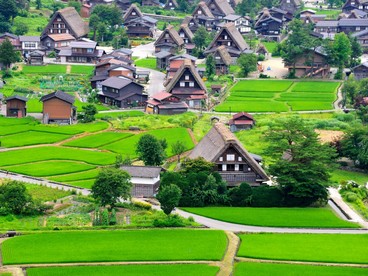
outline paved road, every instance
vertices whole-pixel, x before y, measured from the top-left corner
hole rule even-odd
[[[150,80],[147,85],[146,88],[148,95],[153,95],[157,93],[165,90],[164,85],[163,86],[165,79],[165,74],[156,70],[154,70],[143,68],[137,68],[140,70],[146,70],[150,71]]]
[[[154,42],[152,42],[144,45],[140,45],[131,49],[133,52],[132,56],[134,57],[145,58],[149,57],[153,57],[154,51]]]

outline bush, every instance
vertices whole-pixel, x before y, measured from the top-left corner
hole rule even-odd
[[[151,210],[152,209],[152,205],[146,202],[132,200],[133,205],[140,208],[147,210]]]
[[[266,79],[271,77],[265,74],[261,73],[259,76],[260,79]]]
[[[183,227],[186,225],[178,215],[170,215],[165,218],[159,219],[155,219],[153,222],[154,227]]]
[[[263,54],[259,54],[257,58],[257,61],[264,61],[265,60],[265,56]]]
[[[251,206],[254,207],[279,207],[283,206],[283,194],[281,190],[279,188],[270,186],[259,186],[261,187],[256,187],[252,188],[252,197]]]
[[[348,192],[346,193],[345,193],[344,197],[346,201],[350,202],[354,202],[357,201],[358,197],[357,194],[356,194],[353,192]]]

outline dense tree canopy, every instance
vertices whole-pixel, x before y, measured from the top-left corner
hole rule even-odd
[[[158,199],[161,205],[161,208],[167,216],[170,214],[174,208],[178,206],[181,196],[181,192],[180,188],[176,185],[175,184],[171,184],[163,187],[162,187],[157,195],[157,199]]]
[[[9,68],[12,63],[19,61],[20,58],[18,53],[15,51],[14,47],[8,39],[5,39],[0,45],[0,62],[4,64],[6,68]]]
[[[359,167],[366,169],[368,169],[368,129],[365,127],[357,127],[347,131],[341,141],[341,147],[342,155],[351,158],[355,163]]]
[[[162,144],[157,138],[150,134],[146,134],[141,136],[137,144],[136,153],[138,154],[138,158],[143,161],[146,166],[157,166],[162,165],[166,157],[164,149],[162,146]]]
[[[257,56],[254,54],[241,54],[239,58],[237,59],[237,63],[240,67],[240,72],[241,76],[239,77],[247,77],[249,73],[257,70]]]
[[[335,155],[334,149],[319,142],[318,137],[314,129],[310,127],[299,117],[294,116],[289,118],[280,119],[275,122],[266,135],[269,145],[267,152],[275,161],[269,168],[270,173],[277,177],[277,181],[281,188],[285,194],[285,203],[288,205],[296,205],[307,206],[318,200],[327,200],[327,191],[325,187],[329,179],[329,172],[333,167]]]
[[[130,196],[132,185],[130,181],[130,175],[125,171],[119,169],[113,168],[103,168],[99,173],[96,178],[95,182],[92,187],[92,195],[95,200],[102,206],[110,205],[111,208],[114,208],[115,204],[121,199],[119,198],[126,200],[130,198]]]

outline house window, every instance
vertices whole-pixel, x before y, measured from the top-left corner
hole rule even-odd
[[[222,166],[222,171],[227,171],[227,166],[228,165],[224,164]]]
[[[233,154],[227,154],[227,158],[226,156],[227,161],[235,161],[235,155]]]
[[[133,10],[132,15],[136,15],[136,11],[135,13]]]
[[[222,58],[218,56],[215,57],[216,60],[220,60]]]
[[[226,43],[228,44],[226,45],[231,46],[231,42],[230,41]]]
[[[194,82],[189,82],[189,87],[194,87]]]
[[[104,85],[103,87],[103,91],[107,91],[107,89]]]
[[[170,1],[169,6],[172,6],[172,3]]]
[[[290,3],[290,0],[286,0],[286,3]]]
[[[363,10],[363,5],[359,5],[359,9],[362,10]]]
[[[360,31],[360,27],[358,27],[360,26],[356,27],[356,31]]]
[[[87,53],[93,53],[93,48],[88,48],[87,51]]]
[[[57,18],[57,21],[61,21],[61,18]]]
[[[219,157],[219,161],[223,161],[223,157]]]
[[[169,38],[169,34],[167,32],[165,35],[165,38]]]
[[[50,33],[53,33],[53,29],[50,29]]]
[[[224,35],[224,39],[228,39],[228,36],[226,35]]]
[[[185,87],[185,82],[180,82],[180,87]]]
[[[235,171],[239,171],[239,164],[235,164]]]
[[[185,75],[185,80],[189,80],[189,75]]]
[[[202,12],[201,10],[197,10],[199,11],[197,12],[199,15],[203,13]]]
[[[238,161],[242,162],[240,161],[242,161],[242,157],[238,157]]]

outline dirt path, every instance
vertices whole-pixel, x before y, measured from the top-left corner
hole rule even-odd
[[[194,135],[193,131],[189,128],[187,130],[191,138],[194,145],[197,145],[198,143]]]
[[[289,264],[309,265],[328,266],[351,267],[368,268],[368,265],[362,264],[339,263],[316,262],[312,262],[294,261],[274,260],[266,259],[259,259],[243,257],[235,257],[235,261],[246,262],[267,263]]]
[[[336,101],[333,102],[334,108],[336,110],[341,110],[341,108],[340,104],[343,100],[342,92],[341,90],[343,86],[343,84],[340,84],[339,88],[338,86],[337,97]]]
[[[67,65],[66,68],[66,74],[70,74],[71,72],[71,65]]]
[[[228,240],[228,245],[223,259],[220,265],[220,270],[218,274],[216,275],[221,276],[228,276],[233,274],[233,269],[234,259],[236,256],[238,249],[240,245],[240,241],[239,237],[232,232],[227,231],[224,233],[226,233]]]

